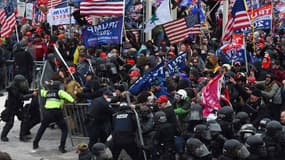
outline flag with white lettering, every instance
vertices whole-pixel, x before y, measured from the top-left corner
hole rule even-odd
[[[121,44],[121,41],[123,17],[119,17],[117,18],[113,18],[109,20],[105,21],[94,26],[88,26],[82,30],[83,39],[85,46],[90,47],[97,45],[104,44]]]
[[[142,91],[149,88],[151,86],[151,82],[155,79],[165,79],[165,77],[175,75],[173,74],[178,73],[183,69],[184,69],[186,65],[185,61],[187,54],[185,53],[178,55],[173,59],[166,64],[168,65],[164,65],[164,62],[161,62],[159,65],[154,68],[149,72],[145,74],[140,78],[129,88],[129,92],[135,95],[139,94]]]
[[[223,74],[219,74],[208,82],[208,83],[202,90],[201,105],[203,105],[204,109],[203,110],[203,116],[206,117],[211,113],[212,113],[215,111],[220,109],[221,108],[220,101],[222,84],[224,75]]]

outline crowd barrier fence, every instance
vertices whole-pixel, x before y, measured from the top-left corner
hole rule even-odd
[[[86,116],[87,111],[90,104],[88,103],[78,103],[74,104],[68,103],[63,105],[63,110],[64,114],[67,124],[72,145],[74,145],[74,139],[87,139],[88,135],[87,133],[87,129],[85,124]]]

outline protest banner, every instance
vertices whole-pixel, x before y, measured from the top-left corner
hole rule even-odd
[[[70,16],[72,15],[71,13],[73,12],[73,8],[69,7],[65,7],[63,8],[53,9],[49,10],[49,12],[47,16],[47,20],[50,25],[55,25],[70,24]],[[73,16],[71,18],[71,24],[75,24],[75,20]]]
[[[119,18],[114,18],[103,22],[93,26],[88,26],[82,30],[83,40],[86,47],[88,47],[103,44],[121,44],[122,34],[122,27],[123,17],[117,17]]]

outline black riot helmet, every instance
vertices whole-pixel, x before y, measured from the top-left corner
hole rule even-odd
[[[275,136],[276,134],[281,132],[282,130],[282,126],[280,122],[274,120],[270,122],[266,125],[266,134],[270,136]]]
[[[223,153],[224,155],[229,157],[231,158],[246,159],[250,154],[246,147],[239,142],[238,140],[234,139],[229,139],[231,140],[227,140],[224,144],[223,149]]]
[[[243,112],[238,112],[235,117],[235,119],[239,121],[240,124],[245,124],[250,122],[250,118],[248,114],[249,113]]]
[[[94,159],[98,160],[96,159],[101,160],[111,160],[112,158],[112,154],[109,148],[106,147],[105,144],[101,143],[97,143],[92,146],[92,151],[91,149],[92,154],[97,158]]]
[[[256,128],[251,124],[246,124],[242,125],[239,131],[240,138],[243,140],[243,143],[247,138],[248,137],[256,134]]]
[[[97,155],[99,155],[103,153],[104,151],[105,153],[106,148],[105,144],[101,143],[97,143],[93,145],[92,148],[92,154]]]
[[[204,143],[202,143],[199,139],[195,138],[189,138],[186,142],[186,152],[187,152],[193,156],[198,157],[196,158],[200,158],[208,156],[210,153],[208,149]]]
[[[191,121],[196,121],[194,120],[198,121],[203,120],[203,114],[202,116],[203,109],[201,105],[199,104],[193,104],[192,106],[191,104],[190,113],[189,111],[190,116],[188,120]]]
[[[165,113],[163,111],[159,111],[155,113],[154,116],[154,122],[158,124],[161,123],[166,123],[167,122],[167,118]]]
[[[209,130],[207,126],[208,125],[203,124],[199,124],[194,127],[194,131],[195,135],[196,135],[204,139],[209,140],[211,139],[211,135]]]
[[[260,120],[258,129],[261,130],[265,131],[266,129],[266,125],[272,120],[268,118],[264,118]]]
[[[119,108],[120,107],[119,109],[121,110],[125,110],[129,109],[129,106],[127,102],[120,102]]]
[[[247,139],[245,144],[246,146],[250,152],[250,153],[255,154],[261,157],[265,157],[267,156],[267,152],[265,144],[263,140],[260,136],[254,135],[253,136],[249,136]]]
[[[23,75],[19,74],[15,75],[13,82],[13,83],[19,90],[23,92],[27,92],[29,89],[29,85],[27,80]]]
[[[218,132],[218,133],[222,132],[222,129],[220,125],[217,121],[213,120],[207,122],[208,128],[210,132]]]
[[[218,109],[217,116],[219,120],[223,120],[226,121],[231,122],[233,121],[234,111],[232,108],[233,107],[226,106],[222,107],[219,111]]]

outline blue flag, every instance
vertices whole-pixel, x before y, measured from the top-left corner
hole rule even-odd
[[[86,47],[89,47],[97,45],[106,44],[121,44],[121,41],[123,17],[117,17],[119,18],[115,18],[105,21],[94,26],[88,26],[82,30],[83,40]]]
[[[186,65],[185,61],[187,53],[184,53],[177,56],[166,64],[165,66],[163,61],[162,63],[161,63],[154,68],[148,73],[145,74],[140,78],[129,88],[129,92],[133,94],[134,95],[136,95],[142,91],[150,88],[151,86],[151,84],[154,79],[159,80],[163,79],[168,76],[172,76],[176,73],[178,73],[183,69],[184,69]]]

